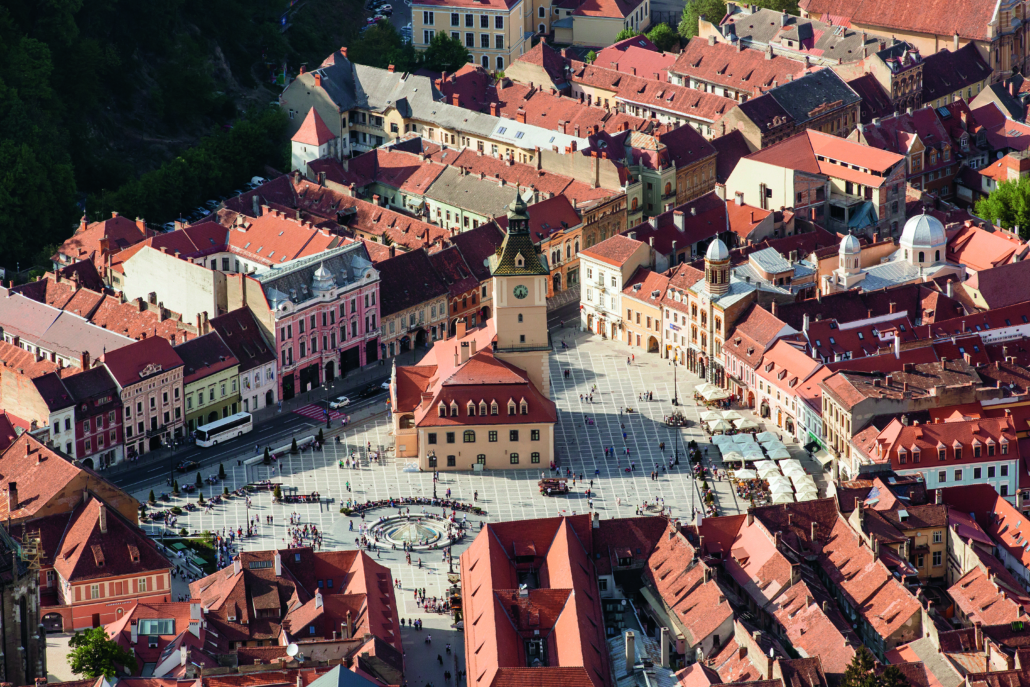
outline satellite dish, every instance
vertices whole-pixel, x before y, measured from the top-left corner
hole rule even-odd
[[[286,652],[288,656],[293,657],[297,656],[299,652],[299,646],[295,643],[290,643],[287,648]]]

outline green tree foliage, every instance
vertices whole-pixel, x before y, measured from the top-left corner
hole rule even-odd
[[[360,0],[307,0],[288,9],[288,31],[279,22],[289,4],[279,0],[170,0],[161,3],[132,0],[58,0],[42,3],[0,3],[0,190],[0,265],[48,265],[52,250],[40,250],[68,239],[85,205],[91,218],[114,209],[128,216],[140,215],[152,223],[172,218],[215,193],[234,190],[230,183],[197,184],[206,178],[198,171],[165,180],[180,194],[172,194],[166,205],[183,202],[173,209],[159,207],[134,182],[139,175],[179,156],[189,164],[194,160],[185,154],[208,130],[235,122],[241,102],[249,110],[274,100],[280,86],[264,87],[286,68],[294,73],[301,63],[316,64],[355,35],[360,23],[346,20],[360,15]],[[280,165],[285,144],[278,140],[257,150],[271,155],[248,158],[233,169],[222,166],[217,173],[249,179],[267,164]],[[109,203],[93,204],[96,200],[120,201],[128,197],[138,201],[135,208],[112,208]],[[182,176],[195,185],[181,193]],[[263,140],[273,131],[266,126]]]
[[[698,35],[698,19],[704,17],[707,21],[718,24],[726,14],[726,3],[722,0],[688,0],[684,8],[681,22],[678,27],[679,35],[688,40]]]
[[[877,676],[875,672],[876,663],[871,653],[864,647],[860,647],[851,662],[846,669],[839,687],[910,687],[910,683],[901,671],[895,666],[890,666]]]
[[[280,501],[282,498],[282,494],[281,490],[280,485],[275,485],[273,493],[273,496],[276,501]]]
[[[114,209],[127,216],[145,217],[151,222],[165,222],[177,218],[182,210],[197,206],[213,194],[231,192],[268,164],[281,168],[287,164],[285,138],[288,122],[286,115],[277,108],[271,108],[237,122],[230,131],[221,130],[201,140],[200,144],[187,150],[183,154],[115,190],[90,197],[89,208],[100,217],[107,216]]]
[[[173,493],[178,494],[179,492],[179,484],[177,480],[173,480]]]
[[[978,201],[975,207],[977,215],[1007,229],[1011,229],[1018,226],[1021,237],[1026,237],[1030,228],[1030,178],[1022,177],[1017,180],[1001,182],[989,196]]]
[[[203,505],[205,501],[202,493],[201,492],[198,496],[198,504]]]
[[[429,47],[419,55],[421,67],[436,72],[452,72],[456,71],[469,62],[469,52],[459,39],[452,38],[443,31],[438,31],[431,41]]]
[[[291,442],[291,453],[295,454],[298,453],[298,445],[296,440],[294,436]]]
[[[203,480],[202,476],[200,472],[198,472],[196,476],[196,478],[195,483],[197,488],[202,488],[204,483]]]
[[[642,34],[638,31],[630,28],[625,28],[618,33],[615,38],[615,42],[619,42]]]
[[[70,667],[74,673],[88,679],[94,679],[102,676],[109,677],[115,676],[119,666],[134,672],[136,667],[136,661],[131,653],[123,649],[115,642],[108,638],[106,631],[102,626],[75,633],[69,640],[70,651],[68,657]]]
[[[680,43],[680,36],[667,23],[659,23],[653,27],[647,34],[648,39],[653,43],[662,51],[669,51],[678,50]]]
[[[271,463],[271,456],[270,451],[267,446],[264,451],[263,458],[263,462],[266,466]]]
[[[224,469],[224,465],[220,463],[219,466],[218,475],[219,479],[220,479],[224,480],[226,477],[226,473]]]
[[[406,43],[391,22],[381,20],[362,34],[360,38],[350,44],[348,50],[348,56],[351,61],[370,66],[386,68],[393,63],[396,71],[411,72],[418,69],[419,56],[410,43]]]
[[[155,495],[153,490],[152,491],[151,489],[148,497],[148,501],[150,504],[154,504],[156,502]]]
[[[594,50],[590,50],[585,57],[586,62],[592,64],[596,61],[597,55]]]

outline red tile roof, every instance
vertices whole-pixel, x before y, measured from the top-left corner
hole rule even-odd
[[[583,0],[573,14],[577,16],[603,17],[610,18],[625,18],[634,12],[643,0]]]
[[[619,42],[598,51],[594,63],[620,72],[645,76],[652,76],[657,72],[659,81],[668,81],[668,71],[677,60],[676,54],[671,52],[662,52],[644,35],[638,35]]]
[[[883,185],[887,180],[883,173],[905,160],[902,155],[878,149],[817,131],[810,129],[752,154],[747,158],[753,160],[790,169],[854,181],[875,187]],[[878,174],[851,169],[851,165],[866,169]]]
[[[659,272],[655,272],[646,267],[639,267],[628,281],[623,291],[623,295],[651,306],[660,308],[663,299],[669,284],[669,277]]]
[[[586,136],[597,129],[613,133],[623,130],[623,124],[634,130],[644,127],[645,120],[629,115],[586,104],[578,99],[554,90],[546,90],[530,85],[503,80],[494,87],[494,102],[498,103],[500,116],[520,122],[523,116],[528,124],[573,135]]]
[[[644,245],[642,241],[632,239],[625,235],[618,234],[600,243],[581,251],[581,255],[597,259],[614,266],[622,266],[637,250],[640,246]]]
[[[678,57],[670,71],[683,77],[685,82],[690,78],[759,95],[779,84],[787,83],[793,76],[798,76],[806,71],[805,63],[777,55],[768,60],[765,51],[748,49],[719,41],[712,45],[703,37],[693,37]]]
[[[970,40],[990,41],[992,37],[990,25],[994,18],[997,4],[991,0],[970,0],[957,7],[947,0],[902,0],[892,3],[885,3],[874,0],[802,0],[799,6],[809,14],[816,15],[834,14],[838,19],[833,23],[853,23],[943,37],[949,39],[955,34]]]
[[[555,235],[578,227],[581,223],[580,215],[567,196],[559,195],[552,198],[540,201],[529,206],[527,210],[530,218],[529,229],[533,242],[538,244],[542,241]],[[494,221],[502,230],[507,231],[507,216],[500,216]]]
[[[170,570],[172,565],[143,531],[128,521],[114,508],[105,505],[98,498],[92,498],[75,509],[53,560],[55,569],[63,579],[73,582],[157,572]],[[106,532],[101,528],[106,517]]]
[[[143,220],[133,221],[114,212],[111,219],[87,224],[85,216],[81,221],[73,236],[65,241],[58,250],[57,255],[62,257],[58,262],[66,263],[77,262],[85,259],[93,262],[98,272],[103,270],[106,256],[120,251],[145,239],[148,233]],[[101,242],[106,236],[108,243],[107,252],[103,252]]]
[[[997,231],[991,232],[975,226],[963,226],[948,238],[946,258],[949,262],[965,265],[971,269],[978,271],[985,270],[1011,262],[1015,256],[1021,254],[1025,249],[1024,245],[1016,238],[1009,234]],[[1002,160],[1010,160],[1013,156],[1007,156]],[[1030,166],[1030,157],[1025,160]]]
[[[276,357],[263,338],[259,327],[251,310],[245,306],[210,320],[210,327],[220,335],[222,340],[239,363],[239,371],[243,373],[265,364],[275,361]]]
[[[205,378],[232,367],[238,366],[239,362],[216,330],[207,334],[193,339],[176,347],[174,352],[183,360],[183,385],[189,384]]]
[[[84,471],[42,444],[27,433],[22,433],[0,456],[0,473],[3,477],[3,487],[6,492],[10,483],[16,484],[17,493],[16,508],[12,510],[9,498],[0,499],[0,516],[3,520],[28,518],[51,505],[51,501],[60,495],[67,486]]]
[[[889,116],[895,112],[890,97],[873,74],[867,73],[859,77],[850,80],[846,82],[862,99],[860,110],[861,122],[870,122],[874,119],[882,117]]]
[[[297,132],[292,137],[293,142],[301,143],[318,147],[336,138],[336,137],[324,122],[313,106],[309,111]]]
[[[139,383],[144,379],[166,372],[182,365],[182,361],[167,340],[160,338],[148,338],[128,345],[117,350],[108,352],[101,358],[121,389]]]
[[[998,572],[1008,573],[999,562],[997,566],[1000,570],[990,571],[984,566],[978,565],[964,575],[952,586],[948,589],[948,593],[969,622],[987,625],[1005,624],[1027,617],[1027,609],[1030,605],[1030,596],[1014,590],[1021,590],[1021,586],[1013,577],[1009,585],[999,584]]]
[[[559,51],[551,46],[546,40],[540,40],[536,45],[522,55],[518,57],[516,61],[531,64],[542,67],[555,85],[561,87],[567,84],[564,72],[565,60]]]

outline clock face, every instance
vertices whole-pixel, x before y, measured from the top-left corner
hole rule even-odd
[[[514,287],[513,293],[516,298],[521,299],[527,297],[528,293],[528,289],[525,285],[519,284]]]

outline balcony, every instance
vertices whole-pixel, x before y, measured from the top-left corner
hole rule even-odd
[[[150,438],[155,436],[159,436],[167,431],[167,425],[162,425],[155,429],[151,429],[147,430],[145,434],[146,438]]]

